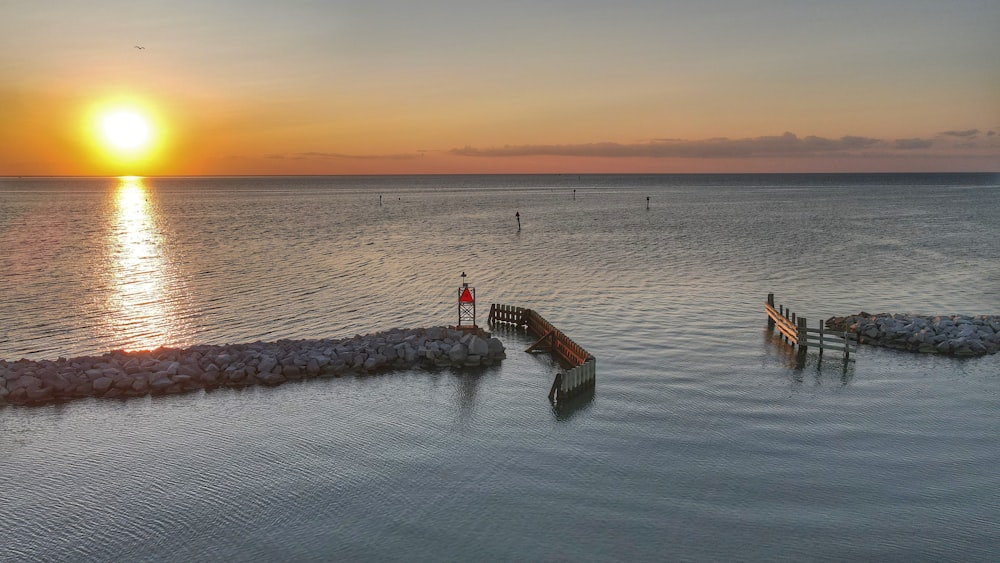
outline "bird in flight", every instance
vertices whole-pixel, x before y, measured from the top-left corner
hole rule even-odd
[[[137,45],[133,46],[137,49],[142,50],[146,49],[145,48],[145,47]]]

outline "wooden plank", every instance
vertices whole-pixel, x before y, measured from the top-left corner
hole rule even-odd
[[[794,330],[790,330],[785,327],[781,326],[777,326],[778,330],[785,336],[790,339],[793,343],[797,342],[798,336]]]
[[[796,332],[797,328],[794,325],[787,321],[777,322],[775,324],[777,328],[781,328],[789,331]]]
[[[808,338],[803,340],[810,345],[814,345],[822,347],[827,347],[827,345],[833,345],[842,346],[851,345],[850,343],[837,339],[833,339],[825,338],[821,340],[817,338],[813,337]]]
[[[828,330],[823,330],[822,334],[826,337],[844,338],[844,332],[832,332]],[[811,328],[807,328],[806,332],[815,334],[819,334],[821,333],[820,329]],[[854,341],[856,338],[856,334],[848,332],[846,337]]]
[[[823,350],[830,351],[845,351],[845,347],[824,345],[821,349]],[[853,349],[848,350],[852,352],[856,351]],[[818,345],[815,347],[819,348]]]
[[[776,327],[783,327],[789,330],[796,330],[796,326],[786,319],[780,318],[782,319],[775,322]]]
[[[852,343],[837,339],[824,338],[821,346],[819,339],[815,339],[812,336],[805,341],[810,345],[820,346],[824,348],[829,348],[833,346],[848,347],[855,350],[857,346]]]
[[[856,342],[856,340],[852,338],[845,338],[843,335],[834,333],[824,333],[821,338],[824,340],[835,341],[846,342],[844,341],[852,342]],[[810,339],[820,340],[821,336],[811,332],[807,332],[806,336]]]
[[[797,327],[788,319],[779,313],[769,306],[766,306],[766,311],[769,317],[773,320],[776,325],[785,326],[793,330]]]
[[[842,340],[832,340],[828,338],[824,338],[822,343],[822,345],[818,339],[807,338],[805,341],[808,345],[813,346],[819,346],[822,348],[826,348],[830,346],[849,346],[853,348],[855,346],[849,342],[845,342]]]
[[[832,335],[827,333],[823,335],[822,340],[827,341],[848,342],[854,342],[854,339],[846,339],[841,336],[837,335]],[[807,338],[818,341],[821,339],[821,337],[818,335],[810,333],[807,333]]]
[[[769,304],[765,304],[765,310],[770,318],[776,320],[784,317],[775,309]]]
[[[533,344],[526,349],[525,352],[533,352],[539,350],[543,350],[547,351],[553,347],[553,341],[554,331],[549,331],[543,335]]]

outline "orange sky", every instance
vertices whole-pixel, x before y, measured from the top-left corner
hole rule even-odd
[[[967,0],[946,3],[880,2],[601,2],[590,0],[534,2],[431,1],[223,2],[93,0],[84,4],[6,0],[0,20],[0,175],[396,174],[400,173],[910,171],[1000,171],[1000,46],[1000,4]],[[109,155],[95,127],[95,108],[136,106],[150,118],[156,144],[143,159]]]

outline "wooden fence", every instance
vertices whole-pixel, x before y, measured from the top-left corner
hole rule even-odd
[[[492,303],[489,316],[489,323],[503,323],[519,327],[538,337],[537,341],[528,348],[526,352],[548,351],[562,365],[563,371],[556,374],[549,395],[550,400],[567,398],[594,386],[596,379],[596,361],[594,357],[533,310],[519,307]]]
[[[826,330],[824,322],[820,320],[818,329],[807,328],[807,318],[798,316],[782,305],[778,305],[776,309],[773,294],[768,294],[765,308],[768,318],[768,330],[777,330],[791,346],[796,347],[800,354],[804,354],[810,347],[817,348],[821,357],[825,350],[838,351],[843,352],[844,361],[849,361],[851,352],[856,352],[857,348],[856,337],[850,332],[833,332]]]

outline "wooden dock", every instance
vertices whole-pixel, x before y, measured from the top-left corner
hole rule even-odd
[[[559,362],[563,370],[556,374],[549,395],[550,400],[564,399],[573,396],[593,387],[596,381],[596,359],[584,349],[533,310],[519,307],[492,303],[489,315],[490,324],[499,323],[511,325],[524,329],[539,338],[525,352],[547,351]]]
[[[765,304],[765,310],[768,317],[768,329],[778,331],[787,343],[797,349],[800,355],[804,355],[809,348],[817,348],[821,357],[826,350],[843,352],[843,357],[845,362],[850,360],[850,354],[857,351],[857,342],[854,334],[847,332],[837,332],[826,330],[824,322],[820,320],[818,329],[808,328],[806,317],[799,317],[781,304],[775,307],[774,294],[770,293]]]

